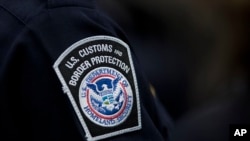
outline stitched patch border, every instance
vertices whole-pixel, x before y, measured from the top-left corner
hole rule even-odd
[[[135,71],[130,50],[128,45],[120,39],[109,36],[101,35],[99,36],[92,36],[81,40],[73,44],[62,53],[56,61],[53,66],[58,77],[63,86],[63,90],[67,95],[85,132],[87,140],[98,140],[134,131],[141,129],[141,119],[139,93]]]

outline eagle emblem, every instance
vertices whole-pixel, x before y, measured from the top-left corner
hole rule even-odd
[[[101,126],[106,127],[113,127],[118,125],[124,122],[128,117],[130,113],[133,106],[133,95],[130,83],[123,74],[116,70],[112,68],[106,67],[101,67],[95,69],[87,74],[83,80],[80,89],[80,102],[82,110],[88,119],[89,119],[93,122]]]
[[[104,35],[96,35],[98,36],[93,36],[82,39],[74,43],[70,46],[62,53],[53,65],[55,71],[59,79],[62,84],[64,93],[66,93],[74,110],[77,117],[76,124],[82,127],[87,140],[89,141],[105,139],[118,135],[142,129],[141,128],[141,115],[139,91],[136,74],[130,49],[127,43],[118,38]]]
[[[90,100],[90,102],[93,108],[100,113],[104,115],[112,115],[119,111],[122,106],[124,102],[124,96],[121,82],[119,85],[119,80],[122,79],[118,77],[113,80],[109,78],[103,78],[98,81],[95,83],[87,83],[87,88],[89,88]]]

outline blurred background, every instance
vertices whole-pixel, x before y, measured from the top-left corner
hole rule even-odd
[[[222,109],[217,113],[223,113],[231,109],[224,108],[227,103],[234,104],[245,103],[240,100],[249,98],[249,51],[250,0],[156,0],[152,1],[146,0],[99,0],[97,2],[101,10],[107,14],[121,26],[132,44],[144,71],[153,85],[160,100],[167,111],[176,123],[181,123],[186,119],[193,119],[193,116],[206,112],[207,108]],[[250,109],[240,112],[238,116],[249,116]],[[200,121],[205,122],[209,116],[206,116]],[[211,115],[216,113],[210,112]]]

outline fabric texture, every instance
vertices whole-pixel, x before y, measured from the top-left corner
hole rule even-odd
[[[27,0],[23,1],[17,0],[0,0],[0,115],[0,138],[7,140],[31,140],[38,141],[51,140],[55,141],[64,140],[72,140],[76,141],[85,140],[85,134],[81,127],[70,102],[66,94],[63,93],[62,87],[53,69],[53,64],[62,52],[67,49],[70,45],[80,40],[90,36],[101,35],[113,36],[122,40],[130,46],[138,83],[141,106],[142,128],[141,130],[123,134],[108,139],[106,140],[121,141],[134,140],[139,141],[154,140],[158,141],[167,140],[171,128],[171,119],[164,109],[158,103],[159,101],[150,93],[149,84],[141,71],[133,51],[132,45],[127,39],[120,28],[111,20],[100,12],[95,6],[95,2],[91,0],[51,0],[47,1],[41,0]]]

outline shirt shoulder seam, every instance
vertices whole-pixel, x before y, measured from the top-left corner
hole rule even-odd
[[[27,25],[25,22],[14,13],[12,11],[0,4],[0,6],[3,10],[7,12],[14,17],[24,25]]]

